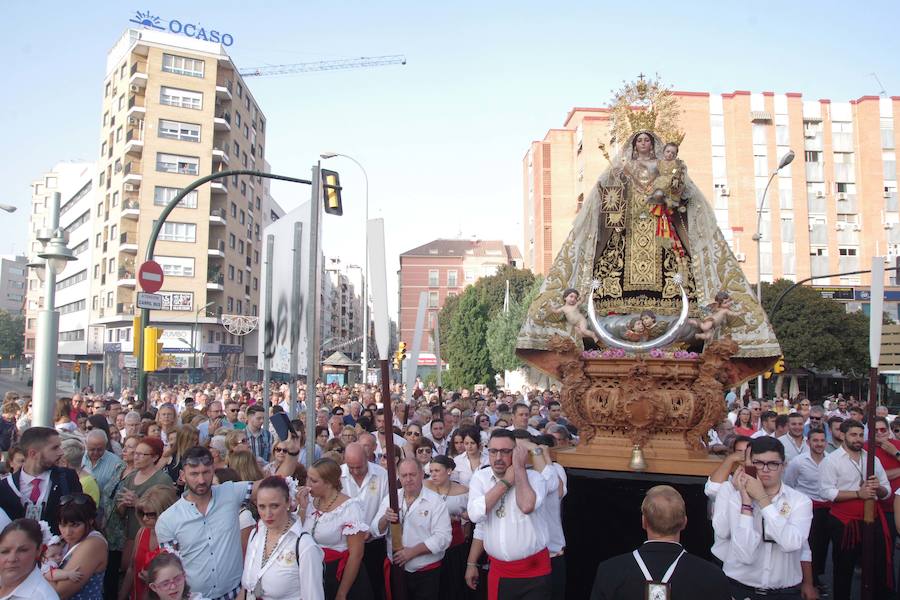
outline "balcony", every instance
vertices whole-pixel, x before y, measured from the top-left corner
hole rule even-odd
[[[208,256],[210,257],[225,258],[225,240],[218,240],[216,245],[208,248]]]
[[[124,232],[120,234],[119,247],[120,252],[132,254],[137,254],[138,248],[137,234],[130,232]]]
[[[230,112],[226,111],[221,111],[217,110],[214,117],[214,129],[217,131],[230,131],[231,129],[230,123],[231,119]]]
[[[225,149],[214,146],[212,150],[212,158],[214,166],[217,162],[228,166],[229,161],[229,157]]]
[[[134,160],[128,162],[125,166],[123,172],[123,181],[125,184],[125,190],[130,191],[128,185],[135,186],[135,188],[140,187],[142,180],[142,162]]]
[[[132,118],[138,118],[142,119],[146,113],[145,102],[142,96],[133,95],[129,97],[128,106],[127,117]]]
[[[232,82],[229,80],[225,80],[217,83],[216,88],[216,99],[223,101],[232,101]]]
[[[141,88],[145,88],[147,84],[148,78],[146,71],[146,63],[135,62],[131,65],[129,84],[131,86],[137,86]]]
[[[131,288],[135,288],[136,284],[136,280],[134,271],[124,268],[119,268],[118,275],[117,286],[127,287]]]
[[[217,194],[227,194],[227,182],[225,178],[221,179],[210,181],[210,188],[212,193]]]
[[[209,274],[208,280],[206,285],[208,291],[224,291],[224,275],[220,273],[214,272]]]
[[[210,217],[209,221],[211,225],[219,225],[224,226],[227,224],[226,215],[226,210],[220,208],[216,209],[210,209]]]
[[[124,201],[122,206],[122,210],[121,217],[128,219],[137,220],[140,215],[140,206],[138,201],[129,199]]]
[[[134,128],[128,130],[126,134],[125,153],[140,156],[142,153],[144,145],[143,136],[143,129]]]

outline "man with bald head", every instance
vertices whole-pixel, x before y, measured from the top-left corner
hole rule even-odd
[[[365,431],[364,433],[359,434],[357,443],[363,447],[368,462],[373,463],[377,462],[375,454],[377,445],[377,441],[374,435]]]
[[[670,486],[660,485],[648,490],[641,507],[641,522],[648,538],[642,547],[631,553],[623,554],[604,561],[598,567],[590,600],[601,600],[625,598],[663,598],[669,600],[701,598],[705,600],[730,600],[732,596],[728,580],[720,568],[702,559],[686,553],[680,543],[680,534],[687,524],[684,501],[679,492]]]
[[[385,469],[369,460],[369,450],[359,443],[351,443],[346,448],[344,454],[344,463],[341,467],[341,479],[342,491],[345,495],[358,500],[363,511],[363,521],[368,524],[374,521],[382,501],[388,495],[388,475]],[[363,562],[369,576],[376,599],[383,597],[384,585],[384,561],[386,557],[386,545],[383,537],[371,537],[366,541]]]

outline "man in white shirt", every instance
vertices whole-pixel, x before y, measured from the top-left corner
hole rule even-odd
[[[760,420],[761,426],[759,430],[754,433],[751,437],[753,439],[764,436],[774,436],[775,432],[777,413],[773,411],[767,411],[761,414]]]
[[[813,517],[810,529],[809,542],[812,554],[812,564],[813,574],[818,586],[822,585],[820,579],[824,573],[830,539],[828,527],[828,518],[831,504],[821,496],[821,476],[819,468],[825,457],[826,437],[822,429],[812,428],[807,435],[807,445],[810,451],[802,454],[788,464],[785,471],[784,482],[791,487],[807,495],[813,503]]]
[[[376,434],[376,448],[375,453],[378,460],[385,454],[385,422],[383,409],[377,409],[375,416]],[[393,428],[389,428],[390,433],[393,437],[395,447],[401,447],[406,444],[406,440],[401,436],[394,433]]]
[[[399,514],[390,509],[388,496],[382,500],[376,517],[371,523],[371,528],[379,537],[386,534],[388,547],[395,548],[390,525],[399,523],[401,527],[402,542],[399,548],[387,556],[394,565],[403,568],[406,591],[406,597],[410,600],[432,600],[440,595],[440,568],[442,559],[451,539],[451,524],[446,504],[441,496],[423,487],[424,474],[421,466],[415,459],[404,459],[397,468],[402,490],[398,490]]]
[[[809,451],[803,434],[805,419],[800,413],[791,413],[788,418],[788,433],[778,438],[784,446],[785,452],[785,458],[788,463],[801,454]]]
[[[876,457],[874,476],[866,478],[867,453],[864,449],[864,429],[862,423],[852,419],[842,422],[840,429],[844,436],[842,447],[827,455],[820,465],[821,485],[821,498],[832,502],[829,519],[832,547],[834,582],[834,598],[849,598],[854,570],[862,550],[861,533],[863,522],[865,499],[886,499],[890,493],[890,484],[880,461]],[[875,598],[888,597],[888,564],[890,536],[879,502],[875,502],[877,526],[874,537],[874,572]]]
[[[342,492],[351,498],[357,499],[363,510],[363,519],[365,523],[372,523],[377,515],[382,501],[388,494],[387,471],[378,465],[368,461],[365,448],[360,443],[351,443],[345,448],[344,463],[341,467],[341,476]],[[386,556],[386,547],[384,538],[380,536],[372,536],[366,540],[363,562],[377,599],[382,596],[384,588],[384,572],[383,567]]]
[[[429,433],[423,434],[434,443],[434,455],[447,455],[448,451],[449,442],[447,438],[445,425],[443,420],[439,418],[433,418],[429,425],[431,425]]]
[[[512,415],[512,425],[511,425],[505,429],[512,431],[517,429],[526,430],[532,435],[540,435],[540,432],[535,428],[528,425],[528,421],[530,416],[530,407],[523,403],[514,404]]]
[[[474,540],[468,556],[465,578],[470,588],[475,589],[478,581],[477,561],[483,550],[489,555],[488,598],[514,598],[522,600],[544,600],[552,595],[551,564],[548,546],[549,535],[547,524],[540,511],[547,494],[547,482],[541,473],[525,469],[529,450],[517,444],[511,432],[500,429],[492,432],[488,452],[491,468],[478,470],[472,476],[467,507],[469,518],[481,531],[481,538]],[[534,457],[543,456],[542,449],[536,448],[530,451]]]
[[[754,599],[768,597],[799,598],[803,581],[801,554],[808,536],[812,517],[812,503],[807,496],[781,483],[785,460],[784,447],[777,439],[766,436],[750,441],[750,463],[756,471],[755,477],[740,468],[733,478],[733,485],[721,485],[716,497],[713,524],[715,539],[713,551],[723,563],[723,570],[730,580],[734,597]]]

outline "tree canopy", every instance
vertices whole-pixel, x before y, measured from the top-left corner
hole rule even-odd
[[[25,321],[23,315],[16,316],[12,315],[7,311],[0,309],[0,355],[5,356],[20,356],[24,348],[24,331]]]

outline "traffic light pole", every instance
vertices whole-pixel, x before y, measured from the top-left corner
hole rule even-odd
[[[149,239],[145,256],[147,261],[153,260],[156,243],[162,227],[173,210],[188,194],[207,182],[231,176],[244,175],[311,185],[312,181],[254,170],[239,169],[218,172],[198,179],[180,191],[162,210],[153,228]],[[138,351],[137,368],[138,372],[138,385],[137,394],[139,399],[144,405],[145,410],[149,409],[148,385],[147,374],[144,368],[144,346],[142,342]],[[142,333],[150,321],[150,309],[141,309],[140,323]]]

